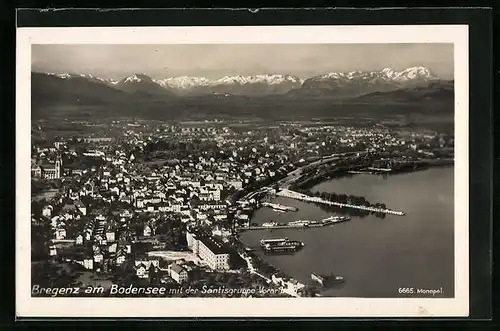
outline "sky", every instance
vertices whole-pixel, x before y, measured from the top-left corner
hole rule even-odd
[[[213,79],[229,75],[282,74],[289,74],[304,78],[330,72],[371,71],[389,68],[400,70],[410,67],[419,66],[427,67],[434,75],[444,79],[453,79],[453,44],[432,44],[421,43],[417,44],[199,44],[141,45],[78,45],[72,44],[32,45],[32,70],[37,72],[72,73],[85,73],[107,78],[121,79],[134,73],[143,73],[157,79],[179,76],[201,76]]]

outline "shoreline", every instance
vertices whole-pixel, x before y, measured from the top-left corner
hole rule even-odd
[[[349,171],[360,171],[367,168],[363,165],[356,165],[349,167],[343,167],[332,170],[320,175],[305,179],[302,183],[297,184],[297,182],[302,176],[299,177],[296,182],[291,184],[290,187],[295,188],[308,190],[313,187],[327,181],[337,179],[355,176],[355,175],[362,174],[389,176],[393,175],[406,174],[414,172],[427,170],[432,168],[445,167],[454,167],[454,160],[435,160],[434,162],[424,161],[420,161],[425,163],[420,166],[411,168],[403,168],[387,171],[371,171],[367,170],[366,172],[358,173],[349,173]]]
[[[443,162],[436,162],[428,163],[426,167],[422,167],[415,169],[408,169],[404,171],[399,171],[390,173],[374,174],[370,174],[375,176],[383,175],[398,175],[407,174],[420,171],[428,170],[432,168],[440,168],[453,167],[454,165],[453,160],[446,160]],[[272,270],[272,269],[276,270],[276,274],[285,275],[291,279],[296,279],[286,274],[280,269],[274,266],[267,261],[264,257],[252,252],[251,254],[253,258],[259,261],[258,263]],[[310,187],[312,187],[320,183],[336,179],[351,177],[355,175],[346,172],[342,175],[338,176],[338,175],[331,178],[326,179],[318,183]],[[349,212],[345,208],[341,211],[349,215],[354,214],[360,214],[360,211],[356,211],[355,213]],[[246,248],[251,248],[244,243],[239,236],[238,241],[242,246]],[[336,169],[334,173],[339,174],[337,173],[345,169]],[[316,204],[322,209],[326,207],[326,206]],[[358,217],[363,217],[365,216],[359,215],[351,215]],[[377,214],[371,212],[367,214],[370,214]],[[307,286],[311,284],[309,284],[303,284]],[[319,293],[322,293],[321,288]],[[256,210],[253,210],[252,212],[252,213]]]

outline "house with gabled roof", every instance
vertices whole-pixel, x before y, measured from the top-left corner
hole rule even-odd
[[[145,265],[141,263],[141,264],[136,265],[134,268],[136,272],[137,277],[142,278],[147,278],[148,276],[148,270]]]
[[[188,273],[186,269],[174,262],[168,266],[169,273],[170,277],[176,281],[177,283],[181,284],[187,281],[188,279]]]
[[[126,249],[122,248],[117,251],[115,256],[116,258],[116,264],[119,265],[123,264],[126,261],[127,257],[127,253]]]
[[[75,244],[78,245],[82,245],[84,240],[84,238],[82,234],[80,234],[76,237]]]
[[[51,216],[53,210],[53,207],[50,205],[45,206],[42,210],[42,216],[48,217],[52,217]]]
[[[66,238],[67,233],[65,228],[60,227],[56,229],[55,234],[55,239],[58,240],[62,240]]]

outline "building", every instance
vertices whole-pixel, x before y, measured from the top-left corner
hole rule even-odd
[[[83,260],[83,264],[84,268],[88,270],[92,270],[93,269],[93,265],[94,261],[93,258],[89,257],[88,257]]]
[[[198,250],[198,241],[196,238],[196,234],[188,229],[186,235],[187,245],[188,249],[189,249],[196,253]]]
[[[88,137],[83,139],[85,140],[83,141],[88,142],[95,142],[93,143],[100,142],[110,142],[114,139],[111,137]]]
[[[144,225],[143,236],[147,237],[151,236],[152,232],[152,231],[151,227],[147,224]]]
[[[145,265],[141,263],[141,264],[135,266],[136,274],[137,277],[142,278],[146,278],[148,277],[148,273]]]
[[[102,253],[100,252],[95,252],[94,255],[94,262],[99,263],[101,263],[102,262],[104,258]]]
[[[211,269],[216,270],[230,270],[229,259],[229,252],[227,248],[221,243],[214,238],[206,234],[195,233],[188,230],[186,236],[188,247],[204,261]]]
[[[62,162],[60,158],[58,158],[55,163],[55,164],[42,165],[41,168],[41,174],[43,178],[48,179],[57,179],[61,177],[62,167]]]
[[[169,269],[170,277],[176,281],[177,283],[181,284],[187,281],[188,279],[188,274],[186,270],[181,266],[175,263],[171,263],[173,264],[169,265]]]
[[[52,256],[56,256],[57,254],[57,250],[56,246],[53,245],[49,247],[49,255]]]
[[[126,252],[123,250],[119,250],[116,254],[116,264],[119,265],[123,264],[126,260]]]
[[[57,228],[55,232],[55,239],[58,240],[64,240],[66,237],[66,230],[63,228]]]
[[[109,242],[114,242],[115,240],[115,234],[114,230],[110,229],[109,228],[107,232],[106,230],[106,241]]]
[[[87,210],[85,205],[79,200],[78,200],[74,202],[75,207],[83,214],[81,215],[85,215],[87,214]]]
[[[212,195],[214,200],[219,201],[221,197],[220,191],[221,190],[217,189],[212,191]]]
[[[42,168],[38,165],[33,165],[31,168],[31,172],[32,178],[40,178],[42,175]]]
[[[213,238],[209,236],[201,236],[199,239],[199,243],[198,252],[199,256],[207,263],[209,267],[215,270],[226,270],[230,269],[229,264],[229,253],[227,249],[220,243]]]
[[[54,142],[54,146],[58,149],[60,149],[64,144],[64,142],[59,141],[55,141],[57,142]]]
[[[112,243],[108,248],[108,252],[112,253],[116,253],[117,249],[118,246],[116,242]]]
[[[135,260],[135,266],[137,267],[143,264],[148,271],[152,264],[156,269],[159,269],[159,264],[160,260],[157,258],[145,258],[143,259],[139,259]]]
[[[43,208],[42,212],[42,216],[49,217],[51,216],[53,209],[54,208],[50,205],[49,205],[44,208]]]

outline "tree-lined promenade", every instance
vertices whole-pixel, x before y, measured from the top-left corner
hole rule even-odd
[[[394,215],[403,216],[405,212],[383,208],[379,208],[371,206],[360,205],[356,205],[351,203],[342,203],[333,201],[329,201],[318,197],[314,197],[304,194],[286,189],[285,189],[275,193],[280,196],[291,198],[304,201],[336,206],[343,208],[348,208],[359,209],[379,213],[393,214]]]

